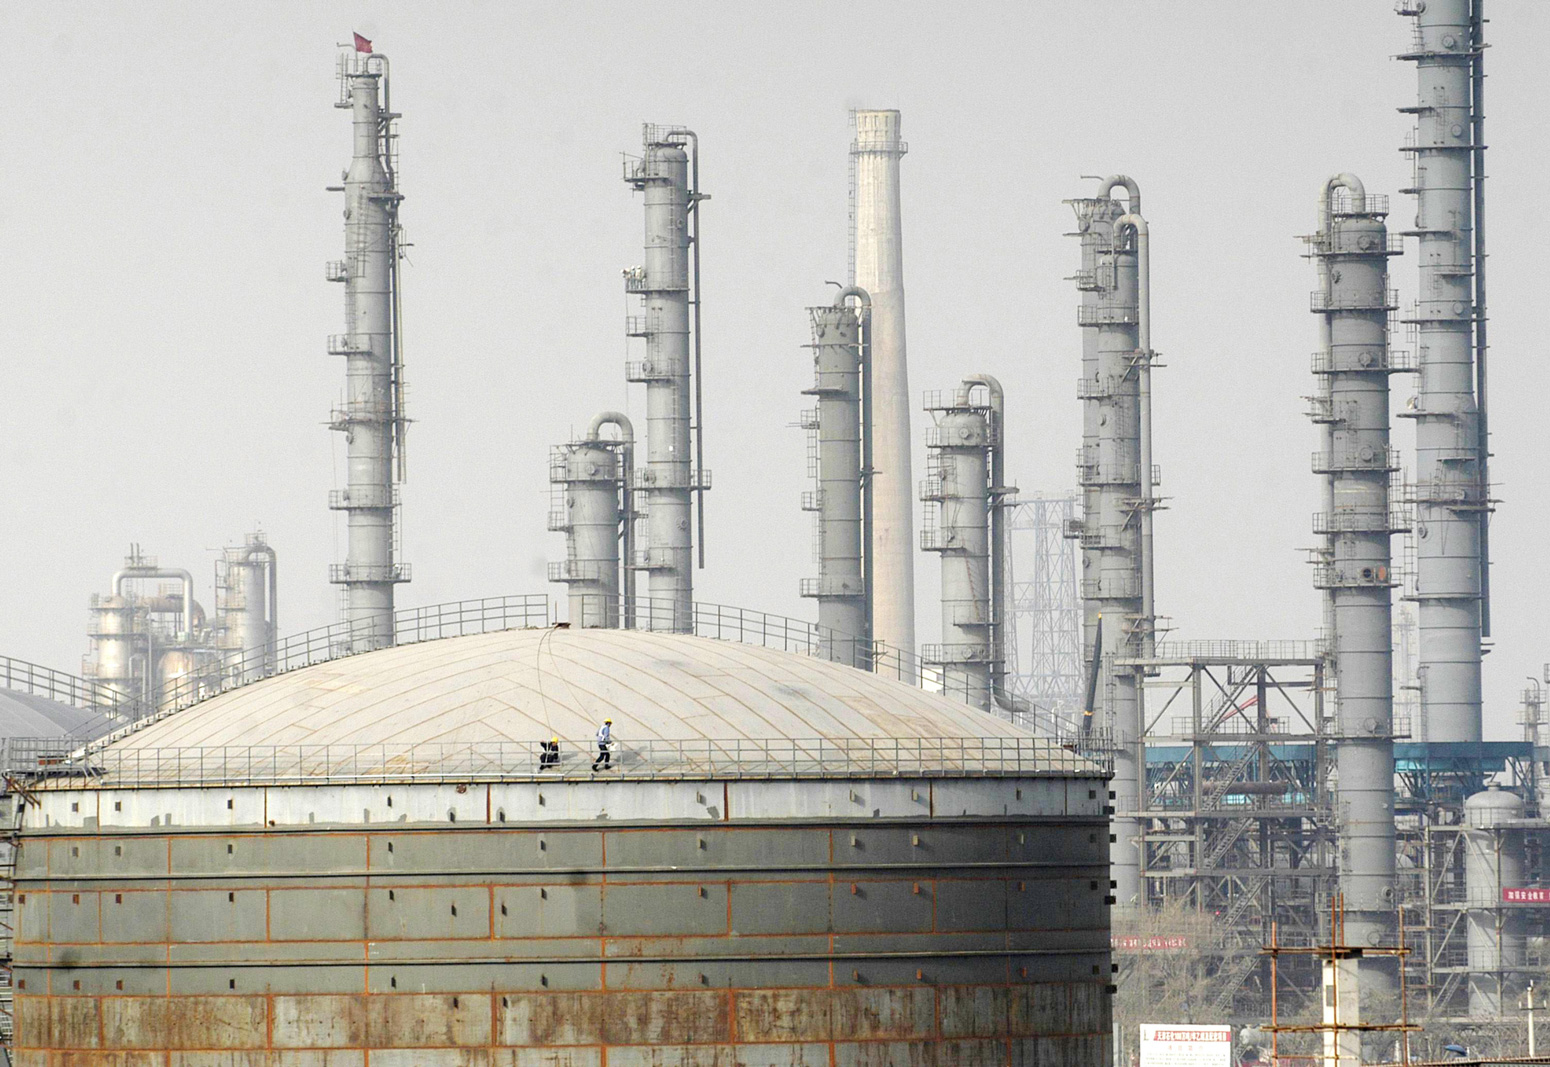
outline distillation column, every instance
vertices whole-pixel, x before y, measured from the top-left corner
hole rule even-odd
[[[394,585],[409,580],[409,567],[395,561],[396,483],[402,480],[402,367],[398,323],[399,201],[392,164],[396,151],[395,115],[387,108],[387,61],[383,55],[341,55],[341,107],[352,111],[353,155],[344,179],[346,259],[330,266],[329,277],[346,285],[346,333],[330,338],[330,351],[346,359],[346,397],[344,407],[335,411],[330,427],[346,436],[347,488],[330,493],[330,506],[347,514],[346,562],[330,566],[330,581],[344,587],[344,621],[349,625],[351,649],[362,652],[394,643]]]
[[[90,601],[88,633],[91,651],[83,661],[83,676],[95,680],[118,695],[126,705],[139,700],[144,696],[136,679],[135,663],[138,649],[144,642],[140,609],[127,598],[121,595],[101,596],[93,593]]]
[[[854,284],[868,291],[872,299],[870,342],[873,386],[874,470],[870,478],[874,502],[873,561],[874,640],[888,650],[909,657],[915,655],[913,490],[911,465],[910,404],[906,355],[899,161],[908,148],[901,139],[900,113],[896,110],[858,110],[854,112],[856,138],[850,148],[853,173],[854,250]]]
[[[921,549],[939,553],[941,565],[942,644],[922,647],[922,661],[941,670],[943,691],[989,711],[1004,694],[1003,599],[999,592],[1005,564],[1001,501],[1007,489],[1000,484],[1002,438],[1003,392],[996,379],[983,375],[968,379],[949,397],[928,393],[925,410],[935,415],[935,424],[928,432],[928,477],[921,483],[920,497],[926,504],[926,521],[921,532]],[[976,400],[978,389],[985,390],[985,400]]]
[[[1150,592],[1151,514],[1155,476],[1151,462],[1150,395],[1149,278],[1146,269],[1148,235],[1136,183],[1126,176],[1106,178],[1096,198],[1075,201],[1084,263],[1077,279],[1083,295],[1077,319],[1084,328],[1083,377],[1079,391],[1084,402],[1084,443],[1078,457],[1078,480],[1085,502],[1079,534],[1083,548],[1081,587],[1089,639],[1083,652],[1113,733],[1115,813],[1110,862],[1117,904],[1125,908],[1142,902],[1140,819],[1145,768],[1142,673],[1131,667],[1114,667],[1115,661],[1141,657],[1151,651],[1155,624]],[[1111,197],[1117,187],[1127,192],[1124,211]]]
[[[566,533],[566,560],[549,564],[549,580],[568,585],[569,618],[571,627],[614,628],[630,621],[634,598],[623,594],[631,583],[629,570],[621,574],[621,541],[625,542],[623,557],[628,559],[632,529],[629,485],[633,464],[633,427],[626,415],[607,411],[595,417],[584,438],[556,448],[551,456],[550,481],[560,489],[562,506],[552,509],[548,528]],[[601,429],[610,423],[620,430],[619,440],[603,438]]]
[[[1390,504],[1390,481],[1398,459],[1390,443],[1389,375],[1399,369],[1389,358],[1389,317],[1396,303],[1387,282],[1390,247],[1385,223],[1386,197],[1368,196],[1355,176],[1339,175],[1325,183],[1318,233],[1309,238],[1309,255],[1318,262],[1321,288],[1312,292],[1311,309],[1325,319],[1320,332],[1329,347],[1314,354],[1313,371],[1329,380],[1322,392],[1330,398],[1329,450],[1314,453],[1312,470],[1329,480],[1324,496],[1333,509],[1315,517],[1314,532],[1328,537],[1328,554],[1315,565],[1315,583],[1332,601],[1334,627],[1332,653],[1336,674],[1337,725],[1335,749],[1339,884],[1344,897],[1346,942],[1360,947],[1393,944],[1396,905],[1394,801],[1391,536],[1396,526]],[[1391,989],[1395,981],[1391,958],[1375,957],[1361,963],[1363,989]]]
[[[1522,991],[1519,975],[1525,970],[1525,912],[1504,907],[1504,889],[1522,888],[1528,881],[1523,832],[1511,825],[1524,818],[1524,804],[1520,798],[1494,784],[1464,801],[1465,884],[1469,907],[1466,944],[1469,973],[1468,1003],[1471,1018],[1500,1019]]]
[[[277,556],[261,532],[249,535],[244,545],[225,549],[217,564],[216,581],[217,641],[221,650],[223,670],[245,683],[274,673],[277,652]]]
[[[815,381],[803,394],[817,397],[817,408],[803,419],[812,435],[816,488],[803,496],[803,507],[816,513],[819,576],[801,580],[801,596],[817,598],[821,649],[825,658],[857,667],[870,667],[870,602],[867,578],[865,474],[870,431],[863,413],[869,295],[863,290],[852,288],[842,293],[831,306],[811,308]],[[847,304],[853,296],[859,300],[859,309]]]
[[[1488,617],[1484,536],[1489,507],[1484,426],[1484,340],[1483,259],[1478,261],[1482,116],[1478,109],[1480,48],[1477,0],[1414,0],[1399,5],[1400,12],[1414,17],[1414,48],[1402,57],[1417,63],[1418,100],[1410,109],[1417,117],[1413,151],[1417,225],[1408,234],[1419,238],[1418,298],[1414,312],[1421,386],[1406,415],[1416,420],[1415,485],[1420,696],[1428,742],[1479,742],[1482,736],[1481,659],[1482,622]]]
[[[690,275],[691,215],[697,228],[698,203],[705,198],[691,182],[691,155],[684,145],[697,143],[692,132],[680,128],[645,126],[643,156],[626,168],[625,181],[643,194],[645,229],[644,264],[625,272],[626,291],[641,295],[644,315],[630,321],[628,333],[645,338],[646,359],[628,364],[626,380],[645,383],[647,395],[646,457],[636,476],[636,485],[643,493],[645,544],[638,549],[630,565],[648,573],[648,593],[639,610],[639,621],[645,629],[678,632],[692,631],[694,529],[692,496],[708,487],[708,477],[696,466],[697,420],[692,420],[692,372],[698,359],[697,341],[691,361],[691,306],[697,335],[699,299],[697,269]]]

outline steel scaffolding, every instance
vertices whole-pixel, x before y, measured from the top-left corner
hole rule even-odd
[[[1010,530],[1007,568],[1007,677],[1014,696],[1030,702],[1057,722],[1073,723],[1080,713],[1083,696],[1081,614],[1075,541],[1067,533],[1078,525],[1076,494],[1033,494],[1010,505]]]
[[[1276,924],[1282,944],[1315,944],[1335,880],[1335,841],[1330,822],[1331,709],[1326,709],[1327,659],[1319,642],[1211,642],[1159,643],[1155,657],[1116,659],[1112,668],[1147,671],[1147,761],[1140,822],[1143,884],[1149,901],[1177,900],[1221,923],[1213,1010],[1232,1018],[1261,1016],[1269,1010],[1271,967],[1261,952]],[[1278,977],[1283,1005],[1317,991],[1317,975],[1283,966]]]

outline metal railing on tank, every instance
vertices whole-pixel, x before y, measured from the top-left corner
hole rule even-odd
[[[1083,734],[1007,693],[1001,698],[951,672],[908,653],[799,619],[735,606],[697,602],[692,605],[691,626],[696,636],[823,658],[942,695],[1039,731],[1040,742],[1107,767],[1109,746],[1097,734]],[[341,622],[291,635],[271,645],[226,653],[215,665],[165,690],[156,712],[139,716],[130,726],[83,750],[84,737],[13,739],[7,763],[13,770],[49,776],[68,768],[81,772],[83,752],[93,751],[92,758],[136,760],[131,778],[170,781],[159,769],[146,770],[147,755],[125,756],[103,745],[211,697],[272,676],[338,659],[381,645],[370,623]],[[519,595],[460,601],[396,611],[391,644],[405,645],[446,638],[556,625],[550,600],[545,595]],[[344,778],[352,777],[360,749],[308,746],[262,757],[277,781],[332,776],[328,768],[341,759]],[[613,617],[670,618],[668,602],[644,598],[607,597]],[[234,760],[254,757],[223,752],[218,758],[199,750],[182,749],[159,757],[181,767],[182,761],[216,759],[222,769],[215,780],[225,780]],[[689,771],[665,772],[660,767],[690,767],[687,750],[675,741],[672,757],[664,761],[659,750],[641,765],[681,777]],[[414,766],[422,747],[393,754],[394,760]],[[525,749],[521,758],[499,755],[500,766],[524,764],[532,754]],[[876,748],[867,748],[869,765],[877,761]],[[53,672],[64,687],[70,677]],[[50,672],[37,667],[40,681]],[[281,763],[294,768],[282,774]]]
[[[204,672],[186,677],[163,691],[156,713],[143,721],[154,721],[209,697],[274,675],[347,656],[382,645],[372,621],[341,622],[290,635],[271,645],[229,652]],[[475,599],[399,610],[393,616],[393,632],[388,637],[388,645],[409,645],[437,639],[551,625],[549,601],[545,595],[522,595]]]
[[[0,688],[45,698],[52,701],[104,714],[130,717],[134,701],[106,685],[30,662],[0,655]]]
[[[905,683],[913,687],[944,696],[1051,737],[1079,736],[1072,724],[1004,688],[1001,692],[920,656],[805,620],[733,606],[694,602],[689,622],[696,636],[748,644],[825,659]],[[647,597],[627,597],[599,594],[579,594],[570,598],[572,614],[587,618],[634,618],[645,621],[661,618],[666,624],[673,618],[671,601]]]
[[[28,759],[34,781],[43,788],[130,788],[164,786],[228,786],[610,780],[798,779],[802,778],[1107,776],[1110,763],[1045,737],[984,738],[706,739],[619,741],[612,747],[610,766],[594,772],[595,748],[591,740],[562,739],[551,763],[538,742],[513,742],[195,747],[125,747],[61,752],[46,739],[27,739],[13,757]]]
[[[740,607],[695,601],[691,606],[690,630],[695,636],[728,641],[827,659],[950,697],[978,707],[989,706],[988,691],[982,686],[976,688],[916,655],[865,638],[820,626],[816,622]],[[672,632],[668,625],[673,618],[672,601],[660,598],[583,594],[571,597],[572,613],[589,618],[635,618],[643,621],[662,620],[664,632]]]
[[[93,718],[57,742],[65,750],[79,746],[83,739],[133,722],[142,717],[146,710],[142,702],[105,684],[11,657],[0,657],[0,688],[43,698],[93,713]],[[13,753],[21,738],[0,738],[0,761],[7,767],[17,766]]]

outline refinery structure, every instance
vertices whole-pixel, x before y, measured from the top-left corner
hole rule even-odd
[[[337,106],[350,114],[342,258],[325,269],[345,294],[344,329],[326,344],[344,362],[345,390],[327,425],[342,435],[341,560],[311,580],[339,586],[338,621],[309,631],[280,629],[278,550],[258,531],[217,553],[209,613],[193,570],[163,565],[136,546],[89,603],[88,652],[79,677],[0,657],[0,741],[6,762],[4,1038],[14,1063],[351,1064],[1070,1064],[1132,1064],[1138,1037],[1115,1007],[1146,952],[1187,948],[1209,995],[1181,1022],[1318,1034],[1326,1057],[1382,1060],[1457,1028],[1505,1025],[1547,965],[1543,697],[1525,692],[1521,741],[1483,739],[1482,642],[1491,635],[1485,243],[1484,26],[1479,0],[1400,0],[1415,93],[1409,218],[1351,168],[1309,184],[1310,481],[1323,501],[1309,528],[1309,597],[1322,601],[1321,629],[1282,640],[1174,640],[1158,589],[1154,521],[1166,521],[1153,413],[1153,263],[1150,225],[1187,209],[1144,194],[1144,162],[1069,193],[1076,316],[1055,359],[1079,372],[1072,399],[1012,395],[978,354],[920,395],[910,393],[904,292],[906,145],[898,109],[851,111],[849,275],[816,261],[806,301],[812,385],[788,400],[805,434],[814,551],[803,620],[698,601],[694,576],[707,565],[705,390],[721,346],[703,349],[700,139],[688,126],[647,124],[622,173],[644,225],[640,264],[625,268],[624,381],[644,401],[636,417],[576,402],[580,431],[547,455],[555,589],[406,608],[399,488],[406,471],[398,130],[387,59],[362,38],[339,56]],[[1019,491],[1008,429],[1054,402],[1080,405],[1074,492]],[[1213,931],[1193,946],[1111,935],[1185,913]],[[916,567],[939,570],[938,602],[917,604]],[[1392,439],[1399,416],[1415,422],[1413,455]],[[940,617],[940,639],[917,641],[917,618]],[[1400,272],[1415,277],[1415,304],[1400,306]]]

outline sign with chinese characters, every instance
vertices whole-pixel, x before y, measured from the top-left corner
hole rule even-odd
[[[1232,1032],[1230,1026],[1204,1026],[1188,1024],[1142,1024],[1140,1028],[1140,1067],[1232,1067]]]
[[[1183,935],[1165,936],[1146,936],[1130,935],[1126,936],[1111,936],[1111,950],[1125,952],[1150,951],[1168,951],[1184,949],[1189,946],[1189,938]]]
[[[1529,887],[1525,888],[1502,887],[1502,901],[1506,903],[1550,903],[1550,888]]]

